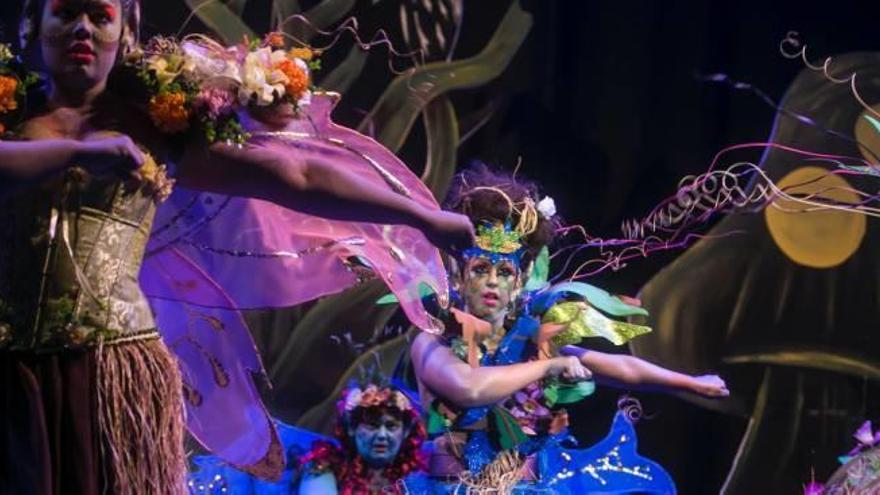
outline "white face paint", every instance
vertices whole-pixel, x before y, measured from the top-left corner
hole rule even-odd
[[[39,35],[43,60],[47,69],[55,84],[74,89],[85,90],[105,83],[110,72],[116,62],[123,28],[121,0],[46,0],[42,14]]]

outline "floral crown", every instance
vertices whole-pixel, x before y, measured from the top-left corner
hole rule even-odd
[[[281,103],[289,103],[298,111],[309,104],[313,90],[312,73],[320,68],[318,52],[307,47],[285,48],[285,38],[279,33],[271,33],[262,40],[245,40],[244,44],[226,47],[202,35],[191,35],[179,41],[168,37],[155,37],[126,57],[126,65],[135,71],[147,94],[146,106],[150,117],[159,130],[167,134],[178,134],[194,128],[200,131],[208,142],[221,141],[241,144],[249,138],[239,121],[236,110],[248,107],[268,107]]]
[[[362,389],[356,386],[348,388],[343,398],[339,403],[338,408],[340,412],[346,415],[350,414],[356,409],[362,408],[385,407],[398,409],[402,412],[413,411],[414,408],[412,402],[403,392],[391,387],[381,387],[375,384],[371,384]]]
[[[28,90],[32,87],[38,85],[40,81],[39,76],[34,72],[30,72],[25,69],[21,58],[15,55],[8,44],[0,44],[0,135],[13,130],[20,123]]]

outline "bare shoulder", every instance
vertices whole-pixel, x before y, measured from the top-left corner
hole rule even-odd
[[[412,362],[416,370],[420,370],[427,366],[429,362],[436,365],[441,364],[447,364],[448,360],[458,361],[458,360],[440,336],[427,333],[422,331],[414,340],[412,344],[410,353]]]
[[[411,354],[416,355],[421,355],[425,353],[433,347],[441,344],[441,339],[437,336],[423,331],[416,336],[411,345]]]

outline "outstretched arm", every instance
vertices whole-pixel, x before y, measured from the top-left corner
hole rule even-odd
[[[413,342],[411,353],[412,360],[418,379],[434,393],[462,407],[475,407],[493,404],[505,399],[533,382],[548,376],[560,375],[572,380],[583,380],[589,378],[589,373],[576,358],[567,356],[502,366],[479,367],[473,368],[459,358],[435,336],[423,332]]]
[[[644,390],[654,390],[671,391],[682,390],[709,397],[727,397],[729,392],[723,379],[715,375],[692,376],[667,369],[633,356],[603,353],[584,349],[576,346],[565,346],[559,351],[563,354],[578,357],[581,363],[591,371],[600,382],[623,388],[634,388]]]
[[[113,172],[124,174],[134,170],[143,163],[143,155],[130,139],[124,135],[83,141],[68,139],[54,139],[27,141],[0,141],[0,197],[18,189],[43,180],[73,165],[83,166],[91,172],[99,174]]]
[[[465,217],[447,212],[426,209],[414,201],[391,190],[377,186],[350,172],[322,161],[314,160],[306,161],[291,157],[290,150],[280,145],[250,146],[238,147],[216,143],[207,147],[193,147],[187,150],[178,169],[178,183],[185,187],[231,195],[252,197],[269,201],[291,209],[332,219],[408,225],[423,230],[430,240],[439,247],[466,246],[472,244],[473,228]]]

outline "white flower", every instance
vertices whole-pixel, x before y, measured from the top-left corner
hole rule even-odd
[[[544,218],[549,219],[556,215],[557,211],[554,199],[546,195],[536,206],[538,211]]]
[[[345,411],[351,411],[358,407],[361,401],[363,393],[360,388],[355,387],[349,391],[346,397],[346,401],[344,407]]]
[[[397,408],[401,411],[406,411],[411,408],[411,404],[409,398],[404,394],[398,391],[395,391],[395,404]]]
[[[257,106],[268,106],[275,102],[276,97],[284,95],[284,84],[287,80],[283,73],[272,68],[272,59],[276,56],[267,48],[262,48],[255,51],[248,53],[243,64],[241,77],[242,83],[239,89],[239,100],[241,104],[246,105],[255,97]]]

